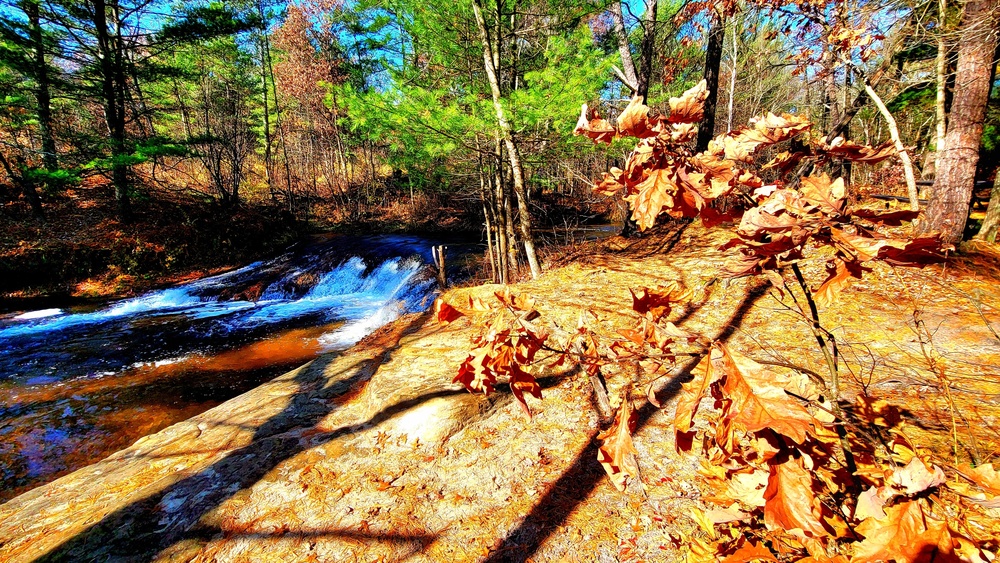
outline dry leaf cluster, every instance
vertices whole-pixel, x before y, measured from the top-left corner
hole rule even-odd
[[[752,167],[760,149],[807,134],[810,124],[798,116],[767,114],[745,128],[718,136],[702,154],[690,150],[706,94],[704,82],[671,101],[668,115],[655,115],[635,98],[613,124],[583,109],[576,132],[602,143],[626,135],[640,139],[622,169],[614,168],[596,186],[605,194],[623,194],[640,229],[652,227],[663,213],[675,218],[700,216],[705,224],[739,220],[732,239],[721,248],[737,248],[740,256],[719,274],[730,278],[764,273],[781,295],[788,291],[804,321],[810,324],[831,373],[826,378],[794,366],[792,375],[774,370],[728,349],[724,343],[686,332],[665,320],[672,308],[692,301],[693,293],[677,285],[633,290],[633,311],[640,316],[634,328],[620,330],[617,338],[597,338],[582,313],[576,332],[549,337],[529,296],[497,292],[499,314],[479,338],[455,379],[471,390],[489,393],[504,377],[527,412],[523,391],[535,389],[535,378],[529,374],[536,352],[544,348],[558,353],[558,362],[574,361],[591,377],[608,364],[635,363],[648,384],[674,372],[680,356],[703,358],[693,380],[685,384],[675,411],[676,448],[701,455],[704,475],[716,491],[707,499],[719,508],[694,513],[703,534],[685,538],[690,561],[901,561],[992,561],[995,539],[977,536],[962,521],[964,510],[1000,505],[1000,478],[991,465],[960,467],[947,476],[942,463],[919,451],[904,434],[896,407],[864,393],[847,413],[840,406],[836,341],[819,323],[818,307],[827,307],[852,279],[860,279],[875,260],[894,266],[921,266],[942,261],[947,250],[937,237],[906,239],[882,235],[881,226],[897,226],[916,217],[910,212],[882,212],[849,207],[844,181],[821,174],[766,184]],[[636,413],[629,386],[624,386],[611,423],[599,436],[598,458],[617,488],[624,491],[639,475],[632,438]],[[819,162],[833,158],[872,163],[892,155],[886,147],[867,147],[841,141],[799,145],[764,166],[787,173],[806,158]],[[815,290],[807,284],[798,265],[807,260],[824,262],[828,274]],[[463,312],[441,307],[437,318],[444,323]],[[784,276],[794,272],[802,302]],[[695,426],[699,412],[708,425]],[[647,400],[660,406],[648,388]]]

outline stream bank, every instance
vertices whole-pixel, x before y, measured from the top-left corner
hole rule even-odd
[[[529,422],[504,388],[488,398],[468,393],[451,380],[489,316],[466,316],[444,326],[425,313],[405,316],[342,354],[326,355],[200,415],[159,432],[106,459],[0,505],[0,559],[15,561],[103,560],[206,561],[593,561],[680,560],[688,547],[677,539],[696,530],[691,508],[706,508],[697,457],[674,453],[672,411],[679,380],[659,381],[653,388],[663,408],[641,404],[635,442],[643,479],[623,495],[612,487],[596,459],[595,437],[603,425],[591,404],[589,383],[570,366],[542,369],[543,401],[528,399],[535,416]],[[693,226],[634,242],[613,239],[590,247],[573,261],[513,290],[535,296],[541,321],[573,330],[583,310],[592,329],[608,336],[635,322],[629,289],[677,281],[696,291],[696,300],[670,318],[683,328],[707,335],[756,358],[783,357],[819,371],[822,358],[811,349],[809,327],[786,316],[757,279],[712,284],[727,256],[716,249],[729,235]],[[881,364],[864,384],[907,408],[913,420],[933,421],[942,414],[926,391],[934,379],[913,358],[915,344],[906,325],[910,311],[897,298],[904,293],[924,304],[924,319],[938,329],[939,347],[950,368],[972,370],[996,392],[1000,351],[974,309],[945,287],[927,282],[941,273],[884,269],[871,274],[824,313],[829,329],[842,336],[843,346],[859,341]],[[997,279],[955,268],[948,287],[997,301]],[[983,389],[968,388],[958,396],[988,434],[1000,415]],[[443,298],[456,306],[490,298],[499,286],[451,289]],[[642,374],[627,365],[606,374],[613,398]],[[917,437],[928,448],[939,435],[931,433]],[[997,443],[985,434],[981,443]]]

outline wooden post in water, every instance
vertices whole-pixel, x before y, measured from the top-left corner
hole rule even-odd
[[[442,245],[432,246],[432,254],[434,262],[438,272],[438,280],[439,286],[442,290],[447,286],[446,275],[446,271],[445,254],[446,246]]]

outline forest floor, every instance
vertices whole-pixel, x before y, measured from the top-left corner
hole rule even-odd
[[[446,206],[431,198],[418,198],[416,205],[373,206],[347,219],[337,206],[323,201],[312,202],[307,218],[302,214],[295,220],[285,207],[259,198],[229,210],[211,198],[195,191],[145,187],[133,203],[134,217],[126,224],[119,220],[112,187],[104,180],[90,179],[80,185],[44,197],[45,221],[32,216],[24,200],[0,201],[0,311],[54,306],[88,299],[131,296],[146,290],[202,277],[274,255],[311,233],[332,231],[365,234],[388,232],[427,233],[457,232],[470,229],[464,210]]]
[[[471,313],[445,325],[430,313],[409,316],[380,330],[343,355],[327,355],[200,415],[161,431],[108,458],[0,505],[0,560],[313,561],[676,561],[685,557],[693,540],[706,535],[693,518],[694,509],[712,511],[703,468],[696,455],[675,453],[673,417],[677,389],[698,361],[689,362],[676,378],[655,381],[651,389],[662,409],[643,401],[634,438],[641,475],[623,494],[615,489],[597,461],[597,434],[608,424],[598,413],[587,377],[571,366],[553,367],[548,357],[539,364],[544,400],[527,399],[534,416],[529,421],[505,385],[489,397],[471,394],[450,382],[491,315]],[[977,457],[982,464],[1000,458],[1000,255],[993,246],[979,246],[943,265],[916,270],[879,266],[821,313],[825,327],[837,336],[845,369],[845,405],[862,392],[902,407],[902,429],[943,467]],[[698,224],[677,224],[637,240],[613,238],[579,247],[550,262],[541,278],[512,287],[535,298],[540,323],[555,333],[573,331],[581,321],[608,338],[636,323],[629,290],[677,282],[693,290],[695,299],[669,316],[679,327],[726,343],[732,349],[759,360],[793,364],[821,373],[823,362],[807,324],[761,279],[718,280],[728,254],[716,249],[729,238],[725,230],[705,230]],[[625,365],[604,372],[612,398],[633,387],[632,400],[647,398],[641,370]],[[1000,538],[1000,508],[964,515],[964,534]],[[500,286],[452,288],[441,299],[467,311],[471,302],[489,301]],[[922,336],[913,319],[916,310],[930,332]]]

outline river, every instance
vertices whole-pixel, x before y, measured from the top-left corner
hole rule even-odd
[[[373,330],[407,312],[427,309],[437,288],[429,249],[438,242],[412,236],[334,237],[295,246],[284,255],[223,274],[113,302],[76,308],[58,308],[0,314],[0,502],[100,459],[127,446],[139,438],[207,410],[325,352],[346,349]]]

